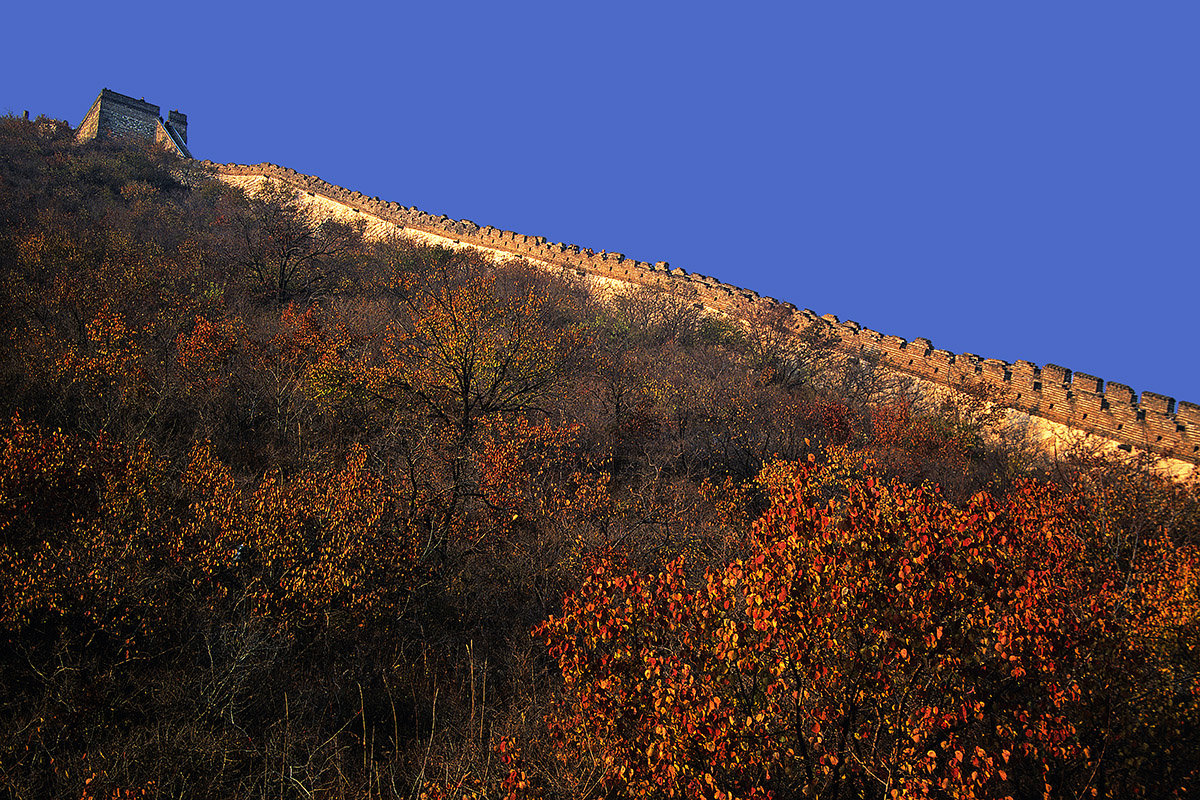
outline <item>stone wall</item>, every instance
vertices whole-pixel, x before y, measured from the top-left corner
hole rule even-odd
[[[100,112],[101,110],[100,98],[97,98],[76,130],[76,139],[80,142],[89,141],[96,138],[99,133]]]
[[[115,139],[130,138],[153,141],[186,158],[192,158],[186,146],[187,136],[187,117],[177,111],[170,112],[170,122],[166,123],[161,119],[159,106],[106,89],[102,90],[77,128],[76,139],[83,142],[98,138],[103,139]]]
[[[77,129],[80,140],[95,138],[117,138],[130,137],[151,140],[156,139],[160,110],[158,106],[104,88]]]
[[[890,367],[925,380],[951,387],[974,384],[990,388],[998,401],[1009,407],[1133,447],[1190,463],[1200,463],[1200,406],[1149,392],[1138,395],[1128,386],[1050,364],[1040,367],[1028,361],[1009,362],[937,349],[924,337],[908,341],[805,309],[660,262],[650,263],[627,258],[622,253],[596,252],[573,245],[438,216],[339,187],[314,177],[271,164],[243,165],[203,163],[227,181],[243,184],[263,179],[275,180],[309,196],[336,204],[367,222],[367,235],[382,236],[399,227],[439,238],[447,243],[483,248],[494,252],[507,253],[588,276],[686,293],[707,308],[744,320],[755,320],[765,313],[782,313],[796,332],[814,324],[837,334],[845,351],[882,357]]]
[[[187,116],[176,110],[171,110],[168,115],[167,126],[172,131],[181,139],[183,144],[186,144],[188,140],[187,125]]]

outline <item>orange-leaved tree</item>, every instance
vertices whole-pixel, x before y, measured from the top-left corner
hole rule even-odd
[[[104,436],[95,439],[44,429],[15,415],[0,431],[0,579],[6,587],[0,609],[0,627],[19,636],[30,627],[77,626],[94,638],[95,631],[131,637],[153,627],[162,614],[161,602],[170,590],[162,579],[161,566],[171,556],[160,535],[169,512],[157,487],[163,482],[161,465],[141,447],[127,448]]]
[[[192,501],[177,534],[176,550],[191,563],[196,584],[216,600],[231,595],[248,600],[250,611],[304,622],[349,612],[358,620],[392,614],[411,589],[420,544],[410,535],[403,501],[387,480],[370,468],[368,450],[360,445],[352,446],[342,469],[306,470],[288,478],[276,471],[265,476],[252,493],[237,489],[231,471],[213,457],[206,445],[195,446],[182,483]]]
[[[481,432],[479,453],[475,457],[478,474],[480,497],[493,514],[500,529],[526,523],[571,529],[594,521],[607,513],[609,475],[573,452],[582,424],[532,423],[526,419],[518,417],[510,420],[498,419],[487,423]]]
[[[562,697],[550,727],[581,783],[597,775],[616,797],[733,797],[854,796],[1011,797],[1090,794],[1105,766],[1107,744],[1138,731],[1110,726],[1099,741],[1080,729],[1115,682],[1131,677],[1106,673],[1097,663],[1132,666],[1138,658],[1101,659],[1107,651],[1135,652],[1151,672],[1166,668],[1157,652],[1129,634],[1128,625],[1148,615],[1147,598],[1173,608],[1167,627],[1196,627],[1197,610],[1185,583],[1195,568],[1195,557],[1160,541],[1126,571],[1102,557],[1085,518],[1052,487],[1026,482],[1001,498],[979,493],[959,508],[935,490],[860,475],[825,503],[822,471],[804,464],[785,483],[776,467],[770,508],[754,529],[754,553],[697,579],[679,558],[656,575],[626,575],[603,563],[564,604],[564,613],[539,627],[563,675]],[[1126,774],[1123,790],[1137,790],[1137,776]]]
[[[381,364],[368,376],[368,383],[377,396],[416,402],[463,437],[469,438],[479,420],[493,416],[541,410],[541,404],[567,377],[569,363],[581,347],[581,337],[574,328],[549,325],[545,320],[551,299],[545,288],[537,285],[526,288],[501,287],[493,275],[471,277],[461,283],[437,285],[416,293],[411,303],[412,314],[407,323],[393,327]]]

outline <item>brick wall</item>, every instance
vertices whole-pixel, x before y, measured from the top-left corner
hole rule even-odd
[[[224,179],[240,184],[267,178],[346,209],[366,221],[368,235],[381,236],[398,227],[442,238],[446,241],[510,254],[588,275],[633,284],[686,292],[707,307],[744,320],[754,319],[764,312],[784,312],[796,332],[815,324],[837,334],[845,351],[880,356],[894,369],[951,388],[971,383],[986,386],[1006,406],[1077,429],[1171,458],[1200,464],[1200,406],[1144,391],[1139,398],[1128,386],[1050,364],[1040,367],[1028,361],[1009,362],[936,349],[928,339],[906,340],[874,331],[830,314],[822,316],[780,301],[660,262],[652,263],[630,259],[619,253],[596,252],[571,245],[435,215],[335,186],[315,177],[271,164],[245,165],[204,163]]]
[[[156,138],[159,119],[159,106],[109,90],[103,89],[78,129],[78,137],[82,140],[93,138],[121,138],[128,137],[152,140]]]
[[[81,142],[97,138],[104,139],[115,139],[130,138],[155,142],[188,158],[192,157],[186,147],[187,116],[175,111],[171,112],[170,122],[174,138],[161,118],[159,106],[103,88],[77,129],[76,139]]]

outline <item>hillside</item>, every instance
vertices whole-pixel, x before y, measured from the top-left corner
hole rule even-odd
[[[402,231],[441,246],[465,246],[495,255],[514,255],[541,266],[570,270],[605,283],[670,291],[698,303],[709,311],[752,327],[764,319],[772,319],[797,334],[815,325],[848,353],[880,361],[890,369],[936,385],[957,389],[965,386],[988,395],[996,403],[1051,423],[1050,432],[1060,426],[1111,441],[1127,452],[1135,448],[1179,463],[1170,468],[1177,472],[1187,472],[1186,464],[1200,463],[1200,405],[1146,391],[1138,395],[1128,386],[1054,365],[1040,367],[1028,361],[1009,362],[937,349],[928,339],[907,340],[879,333],[830,314],[822,315],[754,292],[659,262],[652,264],[626,258],[623,253],[598,252],[462,220],[454,220],[358,193],[274,164],[244,165],[203,163],[227,182],[250,190],[267,180],[288,187],[321,215],[331,215],[346,221],[362,220],[367,236],[384,237]]]
[[[0,582],[0,779],[8,797],[970,797],[1187,796],[1200,785],[1200,486],[1159,477],[1150,454],[1120,459],[1080,446],[1049,457],[1009,426],[987,382],[958,381],[955,393],[930,391],[929,374],[886,367],[883,338],[815,318],[685,275],[690,294],[663,268],[561,249],[562,264],[523,250],[548,243],[441,219],[421,228],[414,210],[327,190],[284,170],[182,162],[152,148],[97,142],[77,146],[69,126],[4,118],[0,120]],[[425,236],[456,235],[443,247],[381,229],[391,213]],[[601,266],[650,275],[598,293]],[[1184,446],[1195,433],[1182,406],[1170,420]],[[465,246],[475,236],[506,259]],[[1072,382],[1074,409],[1093,402]],[[313,215],[325,200],[350,211]]]

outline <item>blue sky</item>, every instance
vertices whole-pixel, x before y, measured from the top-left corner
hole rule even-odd
[[[950,351],[1061,366],[1200,403],[1197,321],[1200,316],[1200,3],[893,2],[809,3],[291,3],[125,4],[23,3],[6,11],[8,34],[0,56],[0,110],[78,121],[104,86],[188,114],[190,147],[199,158],[247,163],[271,161],[426,211],[679,266],[895,335],[926,338]]]

